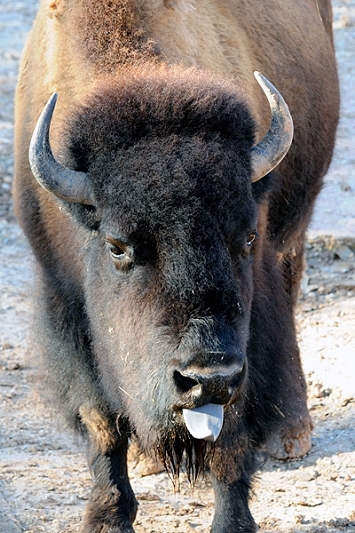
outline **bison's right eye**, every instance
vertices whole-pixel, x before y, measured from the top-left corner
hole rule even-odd
[[[111,256],[115,259],[123,259],[126,254],[125,250],[121,247],[116,245],[110,244],[109,248],[110,250]]]
[[[106,240],[111,258],[116,268],[123,271],[127,270],[132,266],[133,262],[133,251],[131,247],[119,241],[109,238]]]

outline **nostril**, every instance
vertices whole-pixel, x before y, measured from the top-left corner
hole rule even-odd
[[[185,376],[178,371],[174,371],[173,378],[176,386],[179,392],[184,393],[185,393],[189,391],[198,384],[198,381],[189,377]]]

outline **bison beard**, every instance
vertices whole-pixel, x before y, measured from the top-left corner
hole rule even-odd
[[[206,456],[211,454],[211,449],[212,445],[203,440],[194,440],[182,425],[174,430],[168,431],[164,428],[164,432],[161,436],[155,447],[158,457],[162,462],[165,467],[172,475],[172,479],[178,479],[181,468],[183,464],[183,459],[186,466],[186,471],[189,481],[192,482],[196,480],[199,473],[204,471],[206,463]]]

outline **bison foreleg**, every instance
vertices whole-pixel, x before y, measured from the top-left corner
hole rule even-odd
[[[83,533],[135,533],[132,524],[136,515],[138,505],[128,477],[127,466],[128,432],[124,423],[118,433],[112,424],[112,428],[106,419],[100,417],[96,411],[86,412],[82,418],[89,431],[88,462],[93,475],[94,483],[89,501],[87,505],[84,518]]]
[[[222,432],[220,443],[216,446],[210,466],[210,473],[215,495],[215,514],[212,526],[211,533],[255,533],[257,528],[249,509],[249,498],[251,487],[251,478],[256,468],[253,451],[249,448],[247,435],[243,433],[242,428],[237,426],[226,413],[225,425],[229,424],[228,431]]]
[[[249,509],[248,503],[249,495],[249,478],[247,474],[243,474],[240,479],[230,483],[228,480],[222,480],[212,477],[215,495],[215,514],[212,526],[211,533],[255,533],[257,528]]]

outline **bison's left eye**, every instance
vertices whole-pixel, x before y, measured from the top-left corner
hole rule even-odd
[[[253,243],[259,235],[258,235],[257,231],[253,231],[248,237],[246,244],[249,247],[251,247]]]

